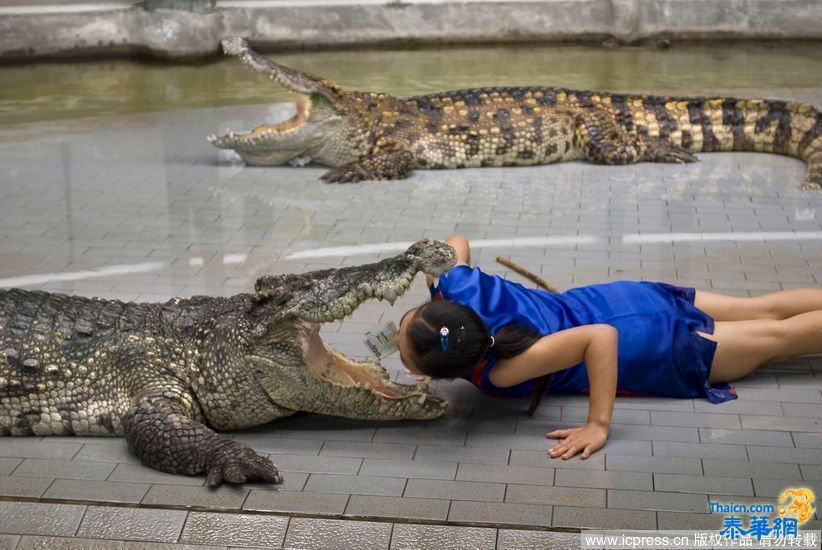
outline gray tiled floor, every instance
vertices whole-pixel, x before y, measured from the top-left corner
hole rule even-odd
[[[475,259],[488,270],[521,280],[493,261],[498,254],[507,256],[561,287],[623,278],[664,279],[740,296],[822,282],[822,194],[797,190],[805,168],[796,160],[771,155],[705,154],[697,165],[605,167],[576,162],[537,168],[418,172],[408,181],[327,186],[317,180],[322,168],[246,168],[208,146],[203,137],[230,125],[248,126],[266,114],[280,114],[289,107],[248,106],[43,123],[0,128],[0,284],[130,300],[162,300],[177,295],[247,292],[258,275],[348,265],[376,260],[377,255],[291,256],[318,248],[411,241],[427,235],[442,238],[458,230],[473,239],[510,239],[475,250]],[[808,358],[766,368],[738,384],[739,401],[716,406],[703,401],[656,398],[618,398],[609,445],[587,460],[554,461],[546,457],[545,431],[584,420],[587,402],[584,396],[548,396],[534,418],[524,416],[525,402],[491,400],[463,381],[434,383],[435,392],[451,400],[447,416],[431,423],[375,424],[303,415],[235,435],[280,463],[287,480],[285,486],[205,489],[203,479],[166,475],[141,466],[128,452],[124,440],[63,437],[2,440],[0,453],[0,548],[61,544],[59,536],[96,540],[106,549],[175,542],[223,548],[230,545],[338,545],[347,540],[367,540],[376,548],[421,547],[458,540],[478,548],[573,547],[578,534],[544,531],[557,527],[718,528],[722,519],[708,514],[707,501],[731,498],[771,502],[786,485],[807,485],[822,495],[822,359]],[[397,319],[405,307],[424,301],[427,292],[419,279],[394,309],[382,303],[365,304],[350,320],[323,327],[324,339],[341,352],[363,358],[362,333],[384,319]],[[636,244],[636,235],[743,232],[747,237]],[[822,89],[746,92],[822,103]],[[531,237],[567,239],[542,247],[519,246]],[[408,382],[394,356],[384,362],[397,378]],[[779,232],[768,239],[750,240],[759,231]]]

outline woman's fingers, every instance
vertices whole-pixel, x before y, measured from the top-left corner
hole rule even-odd
[[[558,438],[562,440],[549,449],[549,455],[553,458],[562,457],[563,461],[569,459],[581,452],[581,459],[586,459],[593,453],[603,447],[607,438],[607,433],[603,435],[597,428],[586,425],[580,428],[562,429],[556,430],[547,434],[548,438]]]
[[[572,433],[573,429],[558,429],[553,431],[546,434],[546,438],[558,439],[562,439],[568,437]]]
[[[549,453],[552,458],[560,457],[564,460],[571,458],[577,454],[580,450],[584,450],[583,458],[587,458],[592,451],[591,443],[578,433],[573,433],[577,430],[556,430],[570,433],[562,442],[549,449]]]
[[[562,459],[565,460],[569,459],[576,455],[579,450],[579,445],[574,444],[570,446],[566,452],[562,455]]]
[[[568,450],[570,446],[574,444],[574,441],[569,438],[559,443],[553,447],[549,451],[553,457],[557,457],[562,455]]]

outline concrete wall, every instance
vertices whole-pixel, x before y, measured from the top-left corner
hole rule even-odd
[[[516,42],[533,41],[611,41],[628,44],[657,39],[684,40],[822,40],[822,0],[468,0],[290,0],[260,1],[239,0],[217,2],[214,10],[206,13],[164,9],[149,10],[123,3],[71,4],[43,7],[12,6],[0,7],[0,60],[69,53],[147,52],[160,57],[195,57],[215,54],[220,37],[235,35],[247,37],[259,48],[327,48],[354,45]]]

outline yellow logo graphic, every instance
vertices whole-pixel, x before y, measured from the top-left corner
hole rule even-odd
[[[808,488],[788,488],[782,492],[779,498],[778,507],[780,516],[786,516],[795,518],[800,525],[810,519],[815,510],[814,502],[815,498],[813,491]]]

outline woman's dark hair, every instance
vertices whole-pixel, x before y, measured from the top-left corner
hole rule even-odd
[[[475,367],[489,350],[499,359],[511,358],[523,352],[539,339],[539,334],[531,329],[518,325],[508,325],[500,329],[493,336],[493,344],[487,328],[480,316],[472,308],[445,299],[424,304],[414,312],[408,330],[408,340],[414,366],[423,373],[434,378],[452,378],[465,376]],[[443,327],[448,329],[447,345],[444,350],[440,332]]]

